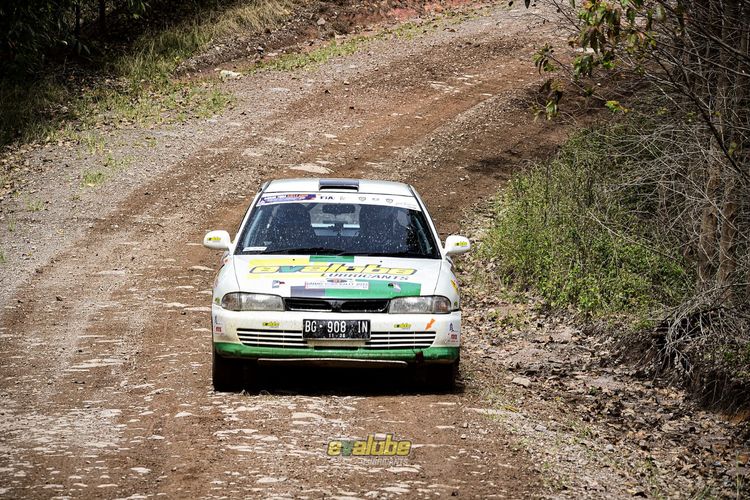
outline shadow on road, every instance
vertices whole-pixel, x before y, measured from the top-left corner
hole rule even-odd
[[[293,394],[317,396],[322,395],[337,395],[341,396],[360,395],[437,394],[463,394],[463,384],[458,380],[453,388],[440,383],[411,368],[392,368],[388,369],[313,367],[281,367],[263,366],[256,368],[245,383],[244,390],[249,393]]]

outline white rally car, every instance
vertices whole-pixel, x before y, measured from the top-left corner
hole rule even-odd
[[[216,390],[234,390],[247,383],[258,363],[292,363],[334,365],[416,366],[439,384],[452,385],[458,368],[461,327],[459,291],[450,257],[468,251],[471,243],[464,237],[451,235],[443,245],[422,201],[411,185],[393,182],[343,179],[289,179],[270,181],[263,186],[247,212],[234,239],[225,231],[211,231],[205,235],[204,246],[226,252],[214,284],[212,310],[213,354],[213,383]]]

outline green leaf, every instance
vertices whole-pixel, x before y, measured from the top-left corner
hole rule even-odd
[[[605,105],[611,112],[616,113],[627,113],[629,110],[621,105],[618,101],[614,100],[610,100],[605,103]]]

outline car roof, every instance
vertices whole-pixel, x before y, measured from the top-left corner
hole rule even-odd
[[[261,190],[265,193],[304,192],[356,192],[366,194],[375,194],[414,197],[414,192],[408,184],[398,182],[362,179],[315,178],[296,178],[294,179],[279,179],[268,182]]]

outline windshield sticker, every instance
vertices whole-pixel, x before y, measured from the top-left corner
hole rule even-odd
[[[316,194],[308,194],[300,193],[298,194],[290,194],[270,195],[262,197],[257,204],[259,205],[271,204],[276,203],[297,202],[310,201],[316,198]]]
[[[350,289],[369,290],[369,282],[365,281],[348,280],[338,279],[329,279],[327,280],[320,280],[305,282],[305,289]]]
[[[404,208],[417,211],[422,211],[414,198],[407,196],[396,196],[385,198],[378,196],[361,195],[349,193],[338,194],[292,193],[265,195],[257,203],[258,206],[283,203],[291,203],[295,202],[300,203],[308,202],[329,203],[356,204],[383,205]]]
[[[243,248],[242,252],[249,252],[247,251],[254,252],[261,252],[266,250],[268,248],[265,246],[250,246]]]

